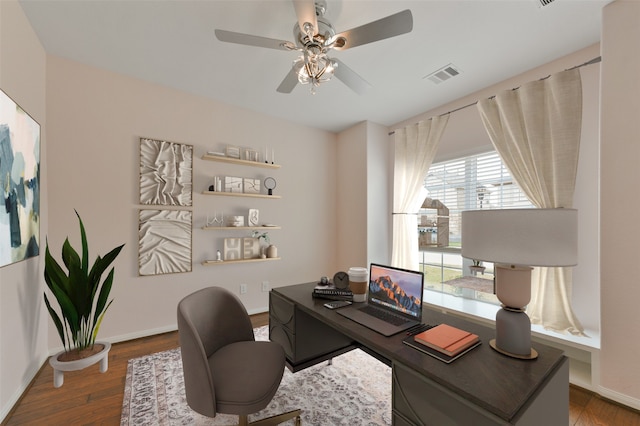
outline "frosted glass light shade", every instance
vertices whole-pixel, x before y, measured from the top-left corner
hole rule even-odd
[[[479,210],[462,211],[462,256],[469,259],[514,265],[541,266],[573,266],[577,264],[577,210],[564,208],[550,209],[525,209]]]

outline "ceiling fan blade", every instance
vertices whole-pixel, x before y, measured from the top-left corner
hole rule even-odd
[[[305,28],[306,22],[312,26],[312,35],[315,35],[318,31],[318,27],[316,13],[315,4],[314,0],[292,0],[294,5],[299,27],[302,33],[306,35]]]
[[[360,95],[364,94],[367,90],[371,88],[372,86],[354,71],[349,68],[342,62],[334,58],[332,59],[337,65],[334,72],[334,76],[340,80],[355,92]]]
[[[292,92],[292,91],[298,83],[297,75],[293,67],[286,76],[278,87],[276,92],[288,94]]]
[[[291,50],[285,46],[291,46],[292,43],[284,40],[280,40],[240,33],[216,29],[215,32],[217,39],[223,42],[233,43],[258,47],[268,48],[280,50]]]
[[[344,38],[344,44],[338,42],[335,47],[336,50],[343,50],[407,33],[412,31],[413,25],[413,20],[411,11],[407,9],[403,11],[352,29],[348,30],[336,35],[337,39]]]

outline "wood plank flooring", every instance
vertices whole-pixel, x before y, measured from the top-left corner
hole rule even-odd
[[[63,386],[57,389],[53,387],[53,375],[51,367],[45,363],[21,399],[1,425],[119,425],[120,419],[127,365],[129,359],[178,347],[178,336],[176,331],[112,345],[109,357],[109,370],[105,373],[100,373],[97,364],[82,371],[65,373]],[[571,386],[570,391],[570,426],[640,426],[640,413],[636,411],[605,400],[585,390]],[[256,327],[268,324],[268,313],[252,316],[252,324]]]

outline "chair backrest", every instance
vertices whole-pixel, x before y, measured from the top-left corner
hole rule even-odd
[[[214,417],[216,413],[215,391],[208,362],[208,358],[219,349],[231,343],[241,341],[254,340],[253,330],[249,316],[241,301],[233,294],[224,288],[214,287],[208,287],[195,292],[182,299],[178,304],[177,313],[178,327],[182,358],[187,403],[194,411],[209,417]]]

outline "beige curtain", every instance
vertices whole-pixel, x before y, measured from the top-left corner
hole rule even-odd
[[[582,90],[579,69],[574,69],[553,75],[546,79],[528,83],[517,89],[505,91],[495,97],[478,102],[478,108],[486,129],[495,147],[514,178],[533,204],[540,208],[572,207],[579,151],[582,111]],[[532,322],[543,326],[547,329],[575,334],[583,334],[583,327],[575,316],[571,306],[571,293],[572,281],[570,268],[535,268],[532,277],[532,298],[527,310]]]
[[[395,131],[394,189],[393,214],[392,265],[398,267],[413,270],[419,270],[419,253],[417,227],[417,214],[426,196],[426,190],[424,186],[424,180],[435,155],[440,140],[449,118],[448,114],[443,116],[435,117]]]

